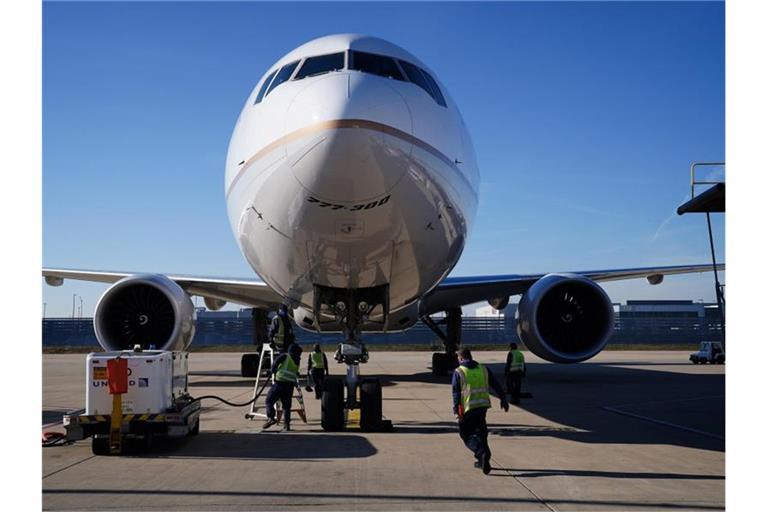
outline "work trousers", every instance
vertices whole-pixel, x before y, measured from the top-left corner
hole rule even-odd
[[[491,454],[488,442],[488,431],[486,421],[487,408],[477,408],[464,413],[463,417],[459,421],[459,430],[460,436],[467,448],[474,453],[475,458],[479,460],[483,453],[487,453],[490,459]]]
[[[523,371],[513,371],[507,374],[507,392],[511,397],[511,403],[515,404],[519,404],[520,400],[521,387],[521,383],[523,375]]]
[[[311,372],[312,379],[314,383],[315,398],[319,400],[322,396],[322,392],[325,378],[325,370],[321,369],[313,368]]]
[[[280,400],[285,425],[290,425],[290,419],[292,402],[293,388],[294,384],[289,382],[283,382],[277,381],[271,387],[267,396],[266,400],[267,416],[272,419],[276,416],[275,404]]]

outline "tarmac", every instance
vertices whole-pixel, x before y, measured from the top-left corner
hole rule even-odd
[[[245,408],[232,408],[214,401],[205,401],[199,436],[160,445],[151,452],[121,457],[93,456],[89,440],[43,449],[42,493],[45,510],[252,510],[297,509],[322,510],[723,510],[725,495],[725,365],[690,365],[687,351],[606,351],[587,362],[575,365],[549,364],[526,352],[529,365],[526,387],[534,396],[504,414],[495,398],[488,416],[493,471],[487,476],[473,466],[474,458],[460,440],[452,412],[449,378],[433,378],[429,368],[431,356],[428,352],[376,352],[373,347],[370,361],[360,373],[382,378],[384,415],[394,422],[394,433],[323,432],[319,423],[320,405],[312,393],[304,393],[309,423],[294,418],[291,433],[261,432],[261,421],[244,420]],[[61,414],[85,407],[85,354],[44,355],[43,360],[43,431],[62,431]],[[239,353],[191,353],[190,358],[190,394],[214,394],[243,403],[252,397],[253,381],[239,377]],[[505,352],[475,352],[475,356],[501,378]],[[331,374],[343,374],[344,366],[331,362]]]

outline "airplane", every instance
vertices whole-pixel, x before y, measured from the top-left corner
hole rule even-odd
[[[509,303],[510,296],[521,295],[517,315],[518,334],[527,348],[544,360],[573,364],[593,357],[606,346],[613,328],[613,306],[598,282],[642,277],[655,286],[667,275],[713,270],[710,264],[518,275],[448,277],[463,251],[478,205],[479,171],[472,141],[457,106],[432,69],[408,51],[383,39],[357,34],[339,34],[314,39],[286,54],[267,70],[246,100],[233,131],[226,160],[224,187],[230,225],[244,257],[261,280],[44,268],[42,273],[48,285],[60,286],[66,278],[112,284],[97,302],[94,314],[95,333],[104,350],[123,350],[151,343],[164,350],[186,350],[194,336],[195,312],[190,296],[201,296],[209,309],[217,310],[229,302],[269,311],[286,302],[296,324],[311,331],[343,333],[336,360],[347,365],[346,382],[325,390],[322,424],[326,430],[338,430],[344,408],[361,408],[361,416],[375,423],[381,416],[381,383],[376,379],[360,378],[359,365],[369,360],[362,333],[404,331],[421,320],[443,340],[444,352],[432,354],[432,372],[439,376],[455,368],[461,333],[461,306],[485,300],[499,311]]]

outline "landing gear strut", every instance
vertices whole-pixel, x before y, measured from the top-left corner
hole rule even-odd
[[[462,313],[461,308],[452,308],[446,311],[446,316],[441,320],[437,322],[427,315],[421,318],[426,325],[442,339],[445,350],[443,353],[433,353],[432,358],[432,374],[435,376],[443,376],[447,373],[454,370],[458,365],[458,359],[457,354],[461,341],[461,328],[462,322],[461,317]],[[445,332],[441,329],[441,325],[445,325]]]
[[[339,431],[345,428],[345,410],[360,409],[360,428],[365,431],[383,430],[384,426],[382,418],[382,399],[381,384],[378,378],[360,378],[360,365],[368,362],[369,354],[361,338],[361,325],[366,322],[374,308],[381,306],[384,312],[384,322],[388,306],[388,291],[386,286],[367,289],[347,290],[329,288],[317,286],[315,290],[315,311],[330,311],[343,329],[344,341],[339,346],[334,356],[336,362],[347,364],[346,378],[332,377],[326,380],[321,401],[321,425],[325,431]],[[346,388],[346,400],[344,400],[344,388]]]

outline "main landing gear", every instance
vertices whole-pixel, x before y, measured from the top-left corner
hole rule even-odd
[[[461,317],[462,313],[461,308],[452,308],[446,311],[446,315],[443,319],[436,321],[429,316],[425,316],[421,318],[426,325],[442,339],[445,351],[441,353],[432,353],[432,374],[435,376],[444,376],[448,373],[453,371],[458,365],[458,357],[457,353],[461,342],[461,328],[462,322]],[[440,327],[445,324],[445,331]]]
[[[251,311],[252,321],[253,342],[256,352],[243,354],[241,358],[241,376],[248,378],[259,378],[258,369],[263,345],[269,343],[267,329],[269,320],[268,311],[254,307]]]
[[[387,426],[383,420],[382,411],[382,387],[379,379],[374,377],[360,378],[360,365],[367,363],[369,356],[367,349],[360,339],[360,325],[367,320],[372,310],[379,304],[386,311],[386,287],[379,287],[372,289],[344,290],[326,288],[317,286],[316,291],[316,312],[322,308],[333,313],[337,322],[341,324],[344,332],[345,341],[340,344],[334,356],[336,362],[347,364],[346,377],[329,377],[325,380],[321,403],[321,426],[326,431],[344,431],[350,411],[359,410],[359,423],[362,431],[375,431],[384,430]]]

